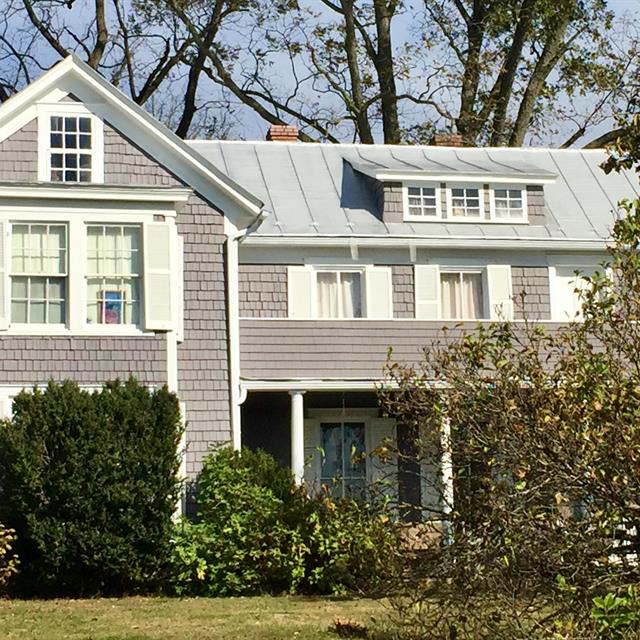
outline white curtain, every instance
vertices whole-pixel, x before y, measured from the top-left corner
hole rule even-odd
[[[359,273],[341,273],[341,288],[343,317],[350,318],[361,317],[361,285]]]
[[[479,319],[483,317],[482,282],[482,275],[478,273],[462,274],[462,317],[466,319]]]
[[[338,286],[337,272],[317,272],[318,315],[322,318],[333,318],[338,317],[339,313]]]
[[[453,273],[443,273],[441,276],[441,295],[442,317],[446,319],[452,319],[459,318],[461,310],[458,305],[459,295],[459,274]]]

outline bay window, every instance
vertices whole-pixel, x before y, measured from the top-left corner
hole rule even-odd
[[[66,320],[67,280],[67,227],[63,224],[13,223],[12,227],[11,254],[11,322],[19,324],[64,324]]]
[[[362,289],[362,275],[361,271],[319,270],[316,274],[317,308],[319,318],[363,318]]]
[[[482,272],[466,271],[440,272],[441,307],[443,319],[454,319],[471,320],[480,319],[485,316],[484,306],[483,277]]]
[[[87,225],[87,323],[94,324],[138,325],[140,321],[141,277],[141,235],[139,226],[131,225]]]

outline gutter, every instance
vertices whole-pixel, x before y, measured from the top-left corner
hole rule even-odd
[[[228,234],[226,243],[227,273],[227,308],[229,359],[230,394],[231,410],[230,417],[232,436],[232,443],[235,450],[241,450],[241,405],[246,397],[246,390],[241,388],[240,375],[240,343],[238,264],[238,245],[250,234],[257,229],[267,216],[268,212],[261,208],[252,223],[243,230]]]
[[[488,248],[509,250],[542,249],[555,251],[604,250],[608,247],[607,239],[601,238],[596,239],[584,238],[510,238],[491,236],[482,237],[456,236],[425,236],[405,235],[383,236],[333,235],[318,236],[314,235],[273,235],[261,234],[247,238],[246,244],[251,246],[310,247],[336,247],[349,248],[355,245],[359,247],[396,248],[405,248],[409,247],[438,249],[445,248],[467,249],[471,248],[484,249]]]

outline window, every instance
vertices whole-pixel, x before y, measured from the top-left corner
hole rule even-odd
[[[480,319],[485,316],[484,309],[483,274],[479,272],[455,271],[457,272],[440,272],[440,279],[442,318],[447,319],[462,319],[467,320]]]
[[[525,218],[525,193],[521,188],[505,187],[497,187],[493,189],[493,208],[494,218],[500,220],[521,219]]]
[[[88,225],[87,230],[87,322],[91,324],[117,324],[136,325],[140,323],[140,279],[141,270],[140,231],[139,226],[119,225]]]
[[[64,324],[66,320],[67,262],[67,227],[62,224],[16,224],[12,224],[11,308],[11,319],[13,323]]]
[[[439,198],[440,197],[439,190],[434,186],[424,186],[414,185],[406,187],[406,203],[405,210],[407,217],[414,218],[434,218],[439,217],[440,213]]]
[[[344,271],[333,270],[329,271],[316,271],[317,304],[318,318],[363,318],[362,289],[362,273],[358,271]]]
[[[67,115],[51,115],[50,120],[50,153],[50,179],[54,182],[68,182],[75,183],[92,181],[92,166],[93,162],[92,153],[93,144],[92,137],[92,120],[90,116]]]
[[[365,427],[364,422],[328,422],[321,424],[321,448],[322,452],[321,473],[321,484],[330,487],[339,497],[363,497],[366,489]]]
[[[454,218],[459,217],[480,218],[483,214],[482,191],[478,186],[452,186],[450,190],[449,214]]]

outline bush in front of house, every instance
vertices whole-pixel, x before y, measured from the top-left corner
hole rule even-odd
[[[4,591],[12,577],[17,573],[18,567],[18,559],[13,552],[13,547],[15,540],[15,531],[5,528],[0,522],[0,592]]]
[[[16,586],[21,594],[55,596],[110,595],[153,590],[161,587],[166,575],[173,528],[172,518],[180,490],[178,447],[182,430],[177,398],[165,388],[152,392],[132,379],[126,382],[115,381],[94,392],[82,390],[73,382],[51,383],[44,389],[21,393],[15,398],[13,419],[0,424],[0,520],[17,532],[16,551],[22,562]]]
[[[309,497],[304,488],[295,484],[289,470],[281,468],[275,459],[264,452],[236,451],[221,447],[205,459],[199,483],[198,508],[199,521],[196,525],[185,521],[177,527],[173,558],[175,591],[180,595],[224,596],[263,593],[341,593],[373,589],[394,575],[398,543],[395,527],[381,508],[351,501],[334,501],[328,496]]]

